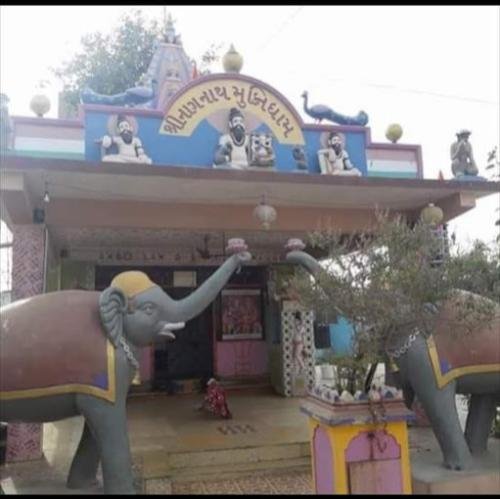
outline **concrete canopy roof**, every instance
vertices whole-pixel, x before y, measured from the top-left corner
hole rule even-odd
[[[45,206],[47,224],[77,226],[125,227],[127,218],[128,227],[158,227],[213,229],[254,229],[259,227],[255,221],[245,222],[246,217],[266,194],[269,203],[279,211],[276,230],[296,231],[313,230],[320,216],[339,217],[339,223],[350,216],[361,221],[378,208],[406,214],[411,219],[416,219],[422,208],[431,202],[441,207],[447,221],[474,207],[476,199],[500,192],[500,182],[435,180],[328,176],[316,174],[225,170],[175,166],[122,164],[6,156],[2,160],[2,199],[13,224],[31,223],[33,208],[43,206],[42,199],[47,185],[52,202]],[[192,216],[182,221],[181,213],[187,210]],[[163,216],[156,221],[150,215],[157,212]],[[345,226],[346,230],[353,230],[359,223]],[[169,220],[173,207],[177,215]]]

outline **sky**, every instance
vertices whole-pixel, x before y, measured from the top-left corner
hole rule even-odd
[[[223,45],[223,54],[232,42],[245,59],[242,73],[265,81],[287,97],[307,122],[312,120],[303,113],[301,92],[309,90],[309,105],[326,104],[342,114],[355,115],[363,108],[370,117],[369,127],[374,141],[387,142],[385,131],[389,123],[399,123],[404,128],[400,144],[422,144],[425,179],[437,179],[440,170],[446,179],[452,178],[449,151],[458,129],[467,128],[473,132],[470,138],[480,175],[490,178],[491,172],[485,170],[487,154],[500,140],[500,6],[303,6],[168,6],[188,55],[196,59],[213,43]],[[50,80],[44,91],[53,103],[47,117],[57,117],[57,93],[62,86],[51,75],[49,68],[56,67],[78,50],[81,35],[98,30],[108,32],[119,23],[119,17],[134,6],[1,6],[0,11],[0,90],[10,97],[10,115],[33,116],[28,106],[40,80]],[[499,230],[494,224],[500,200],[496,194],[477,202],[475,209],[453,220],[449,226],[462,246],[467,246],[476,238],[491,242]],[[164,19],[164,8],[160,6],[139,6],[147,18]],[[212,72],[222,71],[221,63],[215,63]]]

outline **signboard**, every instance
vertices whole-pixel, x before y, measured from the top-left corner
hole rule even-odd
[[[201,79],[194,83],[183,88],[166,109],[164,118],[159,130],[160,134],[180,136],[190,136],[201,121],[222,110],[228,110],[234,107],[239,108],[244,115],[247,111],[269,127],[278,142],[285,144],[304,145],[304,138],[302,133],[300,119],[293,107],[276,91],[266,84],[253,78],[230,75],[213,75]]]

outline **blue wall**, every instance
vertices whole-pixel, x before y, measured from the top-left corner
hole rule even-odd
[[[141,140],[146,153],[156,165],[173,165],[212,168],[214,154],[221,134],[207,120],[203,120],[196,128],[190,137],[183,137],[160,134],[159,131],[162,121],[160,117],[147,117],[135,116],[139,127],[138,136]],[[112,109],[108,112],[87,111],[85,117],[85,159],[92,161],[101,161],[100,145],[95,142],[107,134],[107,123],[110,115],[115,114]],[[363,175],[367,175],[367,167],[365,149],[365,132],[349,132],[344,134],[346,138],[346,149],[354,166],[360,170]],[[314,173],[320,173],[317,151],[322,148],[320,138],[322,131],[305,129],[303,133],[306,144],[304,146],[308,160],[309,172]],[[294,146],[279,143],[274,139],[273,144],[276,157],[276,171],[296,171],[296,163],[292,154]],[[256,130],[264,132],[270,131],[267,125],[263,124]]]
[[[330,342],[334,355],[349,355],[353,354],[352,346],[354,335],[354,330],[352,324],[348,322],[344,317],[340,317],[336,323],[330,324]]]

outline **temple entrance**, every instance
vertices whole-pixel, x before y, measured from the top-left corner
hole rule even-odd
[[[179,380],[198,380],[203,388],[205,382],[213,375],[212,330],[212,305],[206,308],[204,312],[186,323],[185,328],[176,333],[177,339],[173,342],[158,340],[154,346],[154,361],[152,385],[154,390],[160,390],[170,392],[176,392],[182,388],[177,387]],[[182,299],[193,291],[189,288],[166,288],[165,291],[175,300]]]

